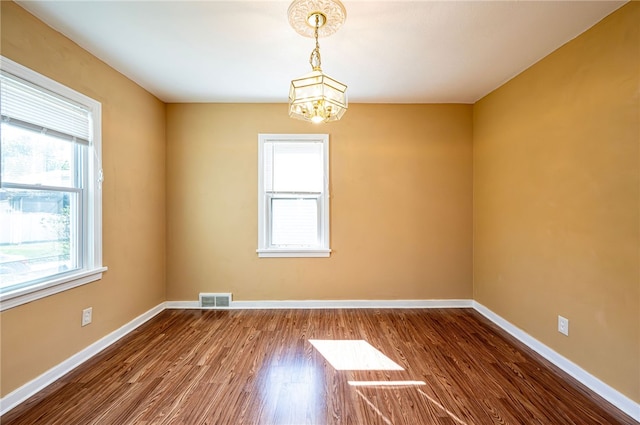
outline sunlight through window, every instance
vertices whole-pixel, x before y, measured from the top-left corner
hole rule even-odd
[[[441,404],[428,395],[424,392],[419,389],[418,388],[418,392],[425,397],[432,403],[444,412],[445,412],[457,423],[461,425],[469,425],[464,421],[459,418],[453,413],[447,409]]]
[[[349,386],[366,387],[392,387],[413,386],[417,386],[426,385],[425,381],[415,381],[408,380],[404,381],[348,381]]]
[[[308,340],[336,370],[404,370],[403,368],[364,340]]]
[[[392,425],[392,423],[375,405],[362,393],[360,391],[356,390],[356,392],[370,408],[379,415],[382,420],[388,425]]]

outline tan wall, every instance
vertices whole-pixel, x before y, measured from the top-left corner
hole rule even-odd
[[[1,1],[1,54],[95,99],[103,104],[103,165],[105,177],[103,188],[103,262],[109,268],[102,280],[0,313],[2,339],[1,350],[1,392],[3,396],[165,300],[165,108],[163,103],[58,33],[54,31],[12,2]],[[93,323],[86,327],[80,327],[81,309],[93,306]]]
[[[474,105],[474,298],[512,323],[634,400],[640,403],[640,210],[640,113],[639,100],[640,64],[640,3],[632,2]],[[556,331],[558,314],[570,319],[570,337],[565,337]]]
[[[199,292],[232,292],[236,300],[375,299],[468,299],[472,296],[471,271],[472,110],[470,105],[351,105],[346,120],[318,126],[288,118],[285,104],[246,105],[230,104],[172,104],[167,106],[168,300],[197,300]],[[329,133],[330,140],[331,257],[305,259],[257,258],[257,133]]]

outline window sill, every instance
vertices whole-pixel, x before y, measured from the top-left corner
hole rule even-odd
[[[290,258],[319,257],[330,257],[331,249],[317,249],[303,250],[281,249],[259,249],[255,250],[260,258]]]
[[[54,279],[29,287],[16,289],[16,290],[0,294],[0,311],[7,310],[29,302],[62,292],[85,284],[102,279],[102,273],[106,271],[108,267],[99,267],[99,268],[77,272]]]

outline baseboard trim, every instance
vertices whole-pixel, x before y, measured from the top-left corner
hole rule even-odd
[[[331,309],[353,308],[357,309],[376,308],[406,309],[409,308],[473,308],[473,301],[469,299],[454,299],[448,300],[443,300],[273,300],[251,301],[232,301],[230,306],[221,308],[219,307],[210,309]],[[169,301],[165,304],[167,309],[209,309],[201,307],[198,301]]]
[[[167,309],[207,309],[199,306],[199,301],[167,301],[165,304]]]
[[[640,404],[635,402],[597,378],[568,359],[547,346],[519,328],[509,322],[480,303],[473,301],[473,308],[485,317],[508,333],[574,378],[586,386],[591,390],[628,415],[637,421],[640,421]]]
[[[126,324],[75,354],[31,381],[22,386],[0,399],[0,416],[4,415],[12,409],[49,385],[83,363],[131,332],[161,312],[166,308],[165,303],[162,303],[157,306],[142,314]]]

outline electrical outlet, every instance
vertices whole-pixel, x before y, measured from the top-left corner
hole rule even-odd
[[[558,332],[559,332],[567,336],[569,335],[569,319],[566,318],[559,315],[558,318]]]
[[[92,307],[91,307],[84,309],[82,312],[82,322],[81,326],[85,326],[91,323],[92,321]]]

